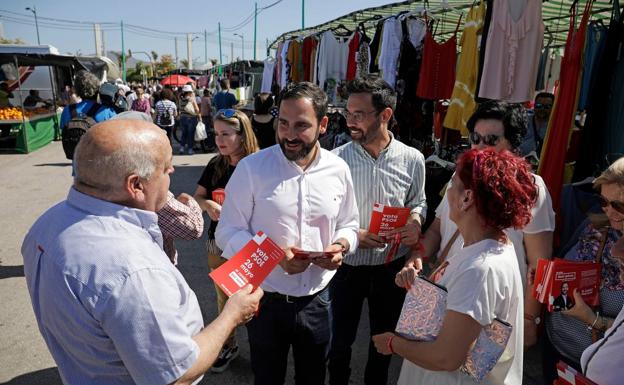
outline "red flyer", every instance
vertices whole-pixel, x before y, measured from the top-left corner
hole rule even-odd
[[[597,384],[572,367],[562,361],[559,361],[556,366],[557,368],[558,378],[555,383],[557,385],[597,385]]]
[[[265,234],[260,230],[243,248],[222,265],[210,273],[209,275],[213,280],[229,297],[248,284],[252,285],[254,289],[259,286],[285,255],[284,251]]]
[[[297,259],[313,259],[311,260],[322,258],[329,258],[329,259],[333,258],[334,254],[322,251],[312,251],[297,249],[293,249],[294,258]]]
[[[539,302],[547,304],[547,311],[559,311],[571,309],[574,305],[574,290],[578,290],[584,300],[589,306],[593,306],[597,305],[600,281],[601,279],[601,264],[592,261],[586,262],[576,262],[557,258],[553,260],[545,262],[540,261],[537,268],[533,291],[534,296]]]
[[[212,191],[212,200],[219,204],[219,205],[223,205],[223,203],[225,199],[225,191],[223,188],[219,188]]]
[[[385,206],[375,202],[373,209],[368,231],[383,237],[385,237],[389,231],[405,226],[410,215],[410,208]]]

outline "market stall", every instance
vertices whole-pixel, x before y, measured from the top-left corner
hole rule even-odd
[[[58,84],[70,84],[74,73],[79,70],[84,69],[94,73],[99,77],[105,79],[110,71],[109,63],[97,57],[79,57],[60,55],[55,47],[47,46],[0,45],[0,62],[5,82],[10,85],[10,105],[0,107],[0,149],[28,153],[44,146],[60,136],[59,116],[62,109],[58,100],[59,90]],[[36,69],[32,73],[42,75],[39,84],[35,84],[22,74],[24,67]],[[28,98],[25,94],[34,89],[38,91],[43,90],[43,94],[27,107],[24,105]]]

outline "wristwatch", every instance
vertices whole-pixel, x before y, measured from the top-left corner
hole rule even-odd
[[[535,325],[539,325],[541,322],[541,318],[538,314],[538,316],[534,316],[530,314],[526,313],[524,315],[524,319],[528,321],[532,321]]]

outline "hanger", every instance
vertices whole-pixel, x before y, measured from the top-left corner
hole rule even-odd
[[[570,7],[569,13],[573,13],[576,6],[577,6],[578,2],[578,0],[573,0],[573,1]]]
[[[547,25],[545,28],[545,32],[548,37],[547,43],[546,45],[547,47],[550,46],[555,39],[553,34],[549,29]]]
[[[348,29],[345,25],[341,23],[342,24],[337,25],[337,26],[330,29],[333,32],[337,35],[342,36],[349,36],[352,32],[352,31]],[[344,32],[339,32],[337,31],[341,30]]]

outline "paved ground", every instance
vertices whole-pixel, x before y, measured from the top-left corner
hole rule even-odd
[[[0,367],[0,384],[21,385],[54,385],[61,384],[55,365],[39,333],[30,304],[23,271],[23,262],[20,252],[21,241],[34,220],[45,210],[65,197],[71,182],[71,164],[64,158],[60,142],[55,142],[29,155],[0,154],[0,193],[1,199],[0,212],[4,213],[0,219],[0,285]],[[209,322],[216,316],[216,298],[213,285],[207,276],[208,272],[204,249],[205,240],[179,243],[180,261],[179,267],[198,297],[205,321]],[[201,384],[208,385],[252,384],[249,360],[249,353],[245,328],[240,328],[238,337],[242,350],[240,357],[232,363],[228,371],[222,374],[207,374]],[[171,190],[175,193],[187,192],[192,194],[202,170],[210,157],[206,154],[197,154],[193,156],[174,156],[176,171],[172,178]],[[351,384],[361,384],[368,343],[368,325],[363,315],[353,353],[352,366],[354,377]],[[530,351],[525,359],[528,363],[524,383],[541,385],[537,354]],[[390,372],[390,384],[396,383],[401,361],[394,357]],[[287,377],[287,384],[294,383],[291,368]]]

